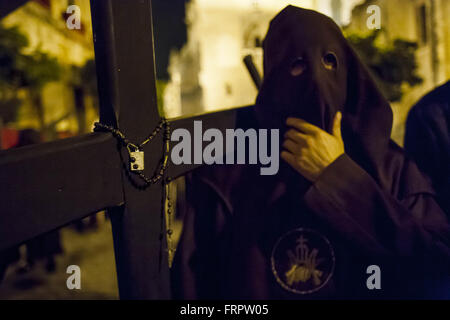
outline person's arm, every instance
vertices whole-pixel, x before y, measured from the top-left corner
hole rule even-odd
[[[450,147],[450,134],[447,117],[444,111],[444,105],[418,105],[412,108],[408,116],[406,124],[404,147],[407,154],[411,156],[423,172],[429,176],[432,181],[433,186],[440,197],[440,202],[443,209],[450,216],[450,203],[449,199],[450,193],[450,174],[447,154]]]
[[[416,194],[402,200],[397,199],[384,190],[357,164],[347,155],[343,154],[324,170],[305,195],[304,199],[308,206],[345,238],[360,246],[368,253],[379,255],[393,255],[405,257],[420,255],[437,257],[443,262],[450,266],[450,228],[445,214],[437,204],[432,194]]]
[[[415,160],[421,170],[431,177],[435,182],[437,178],[435,172],[439,172],[439,168],[441,167],[440,158],[441,160],[436,134],[433,130],[433,126],[429,124],[423,113],[421,107],[414,107],[410,112],[406,123],[404,147],[406,152]]]
[[[424,192],[407,195],[400,200],[389,190],[383,190],[374,179],[345,153],[341,130],[341,115],[338,111],[335,117],[331,134],[301,119],[288,118],[286,124],[293,128],[286,133],[281,157],[297,171],[313,183],[304,198],[309,207],[345,238],[364,248],[365,252],[380,255],[393,255],[406,257],[417,256],[429,257],[436,256],[441,260],[445,259],[450,270],[450,228],[446,216],[434,199],[434,194]],[[406,178],[406,172],[401,174],[402,178]]]

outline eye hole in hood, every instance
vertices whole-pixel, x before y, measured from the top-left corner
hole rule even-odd
[[[302,57],[297,57],[293,62],[290,69],[290,74],[294,77],[300,76],[300,75],[304,73],[307,67],[307,65],[305,59]]]
[[[337,70],[338,66],[338,59],[335,53],[331,52],[327,52],[322,59],[322,62],[326,70]]]

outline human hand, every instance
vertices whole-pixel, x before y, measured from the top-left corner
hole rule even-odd
[[[343,140],[341,134],[341,128],[342,112],[337,112],[333,121],[333,133],[332,135],[321,129],[299,118],[288,118],[286,124],[293,128],[286,132],[284,136],[285,140],[282,146],[285,150],[281,151],[281,158],[286,161],[289,165],[311,182],[315,182],[322,172],[327,167],[340,156],[345,153]]]

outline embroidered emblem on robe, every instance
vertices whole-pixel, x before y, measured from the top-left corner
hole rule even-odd
[[[308,294],[319,290],[325,286],[332,276],[335,264],[335,258],[333,249],[327,238],[314,230],[300,228],[287,232],[278,239],[272,251],[271,262],[272,271],[277,281],[284,289],[297,294]]]

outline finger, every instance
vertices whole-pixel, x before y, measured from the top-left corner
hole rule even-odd
[[[333,124],[333,136],[334,136],[339,139],[342,140],[341,127],[342,114],[341,112],[337,112],[334,119]]]
[[[286,151],[282,151],[280,156],[281,156],[282,159],[287,162],[290,166],[295,168],[296,166],[295,158],[293,154]]]
[[[286,122],[287,125],[297,129],[304,133],[309,134],[314,134],[321,130],[321,129],[299,118],[288,118]]]
[[[290,129],[285,133],[284,137],[287,139],[293,140],[295,142],[299,143],[304,144],[307,135],[298,131],[294,129]]]
[[[290,152],[294,154],[299,154],[301,150],[300,146],[296,143],[293,141],[289,139],[286,139],[283,144],[283,148],[284,148]]]

